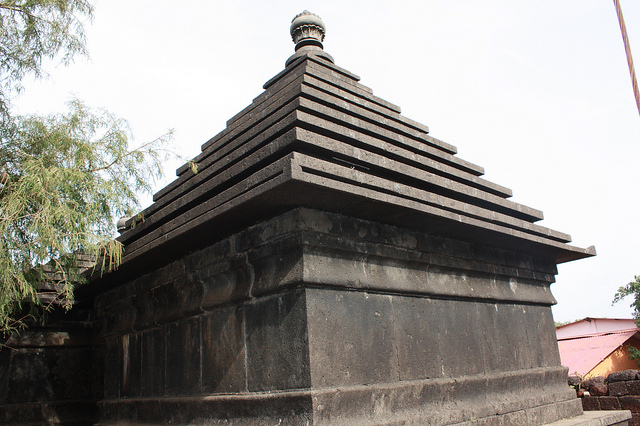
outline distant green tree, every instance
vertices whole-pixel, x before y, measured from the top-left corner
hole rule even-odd
[[[633,300],[630,305],[633,309],[633,314],[636,326],[640,327],[640,276],[635,276],[633,281],[624,286],[619,287],[619,288],[615,294],[612,304],[616,304],[628,296],[633,296]],[[626,345],[629,352],[629,359],[635,361],[640,369],[640,350],[630,345]]]
[[[612,304],[616,304],[628,296],[633,296],[632,302],[629,306],[633,308],[633,315],[635,319],[636,325],[640,327],[640,276],[635,276],[633,281],[624,286],[619,287],[614,296]]]
[[[83,23],[91,19],[93,8],[87,0],[0,0],[0,332],[4,333],[25,325],[25,318],[34,318],[54,306],[72,306],[74,286],[84,281],[83,269],[87,259],[97,262],[97,269],[108,270],[118,266],[124,249],[113,237],[116,219],[122,215],[138,210],[136,195],[150,189],[150,183],[161,174],[161,146],[171,138],[171,132],[134,150],[129,147],[132,136],[126,121],[104,110],[92,110],[78,100],[70,101],[68,113],[43,116],[16,116],[12,114],[11,99],[23,89],[22,81],[26,76],[43,77],[43,60],[60,58],[62,64],[68,64],[76,54],[86,55]],[[48,287],[47,299],[42,297],[41,289]]]

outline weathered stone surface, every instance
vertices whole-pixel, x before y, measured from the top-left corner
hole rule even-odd
[[[545,379],[545,369],[558,364],[558,353],[552,337],[553,324],[549,306],[521,305],[505,293],[516,289],[513,280],[493,280],[493,288],[502,286],[501,301],[483,301],[471,293],[471,288],[481,289],[485,274],[501,269],[504,273],[523,274],[536,263],[462,243],[361,220],[304,209],[288,213],[270,223],[257,225],[241,236],[231,237],[233,251],[221,250],[216,259],[204,259],[210,250],[192,252],[181,263],[195,266],[187,277],[182,267],[163,268],[147,286],[137,281],[134,287],[142,292],[139,300],[126,291],[111,292],[97,301],[103,313],[122,306],[114,296],[132,301],[136,317],[119,316],[125,325],[114,327],[125,335],[106,334],[106,370],[119,373],[105,375],[105,400],[100,403],[102,421],[136,418],[150,422],[186,421],[197,414],[212,419],[230,416],[265,396],[260,391],[341,387],[342,396],[316,393],[314,399],[327,417],[373,422],[372,412],[398,419],[419,419],[425,409],[444,421],[484,418],[490,425],[497,411],[503,420],[521,416],[527,422],[541,422],[560,415],[559,401],[573,399],[573,392],[565,386],[566,373],[563,369]],[[169,306],[171,297],[149,298],[149,294],[180,279],[205,281],[222,276],[228,277],[218,294],[189,297],[181,295],[176,307]],[[411,273],[418,284],[420,262],[436,259],[429,251],[449,254],[447,266],[434,266],[444,277],[449,270],[457,279],[423,274],[444,297],[452,286],[464,285],[467,290],[456,289],[451,298],[430,296],[433,291],[420,294],[420,287],[401,287]],[[231,392],[250,393],[252,397],[207,405],[226,412],[194,407],[195,395],[203,392],[215,395]],[[326,268],[332,255],[361,266],[360,284],[350,282],[353,273],[344,268]],[[418,388],[400,387],[380,388],[376,383],[412,382],[425,380]],[[255,299],[237,297],[236,286],[247,294],[247,282],[262,295]],[[508,378],[495,376],[502,371],[532,371],[536,374]],[[361,284],[374,278],[379,281],[378,291],[370,292]],[[494,262],[491,270],[480,268],[475,256]],[[188,412],[176,414],[166,407],[182,404]],[[191,316],[165,325],[178,311]],[[372,395],[380,395],[385,405],[371,405]],[[165,306],[174,314],[151,314]],[[402,273],[398,265],[406,265],[414,272]],[[405,292],[382,294],[397,286]],[[516,397],[510,389],[528,390]],[[538,339],[521,339],[521,335],[538,335]],[[309,411],[292,418],[311,418]],[[465,410],[457,410],[461,401],[467,401]],[[207,312],[200,309],[208,296]],[[270,418],[267,410],[256,418]],[[473,375],[482,379],[459,380]],[[545,392],[531,394],[531,388]],[[562,391],[549,391],[559,385]],[[179,399],[194,394],[194,399]],[[465,254],[456,260],[455,253]]]
[[[82,399],[91,394],[90,377],[88,373],[92,365],[91,348],[83,347],[71,347],[56,350],[45,348],[23,348],[19,350],[15,348],[5,348],[1,351],[2,361],[5,368],[1,372],[3,385],[1,397],[4,402],[15,403],[27,401],[46,401]]]
[[[137,310],[133,327],[136,330],[142,330],[156,324],[155,320],[159,315],[156,314],[156,309],[160,308],[157,303],[152,290],[145,290],[140,291],[133,299],[133,307]]]
[[[141,340],[138,334],[133,333],[123,337],[123,366],[121,387],[120,396],[124,398],[129,398],[136,397],[140,395],[142,361]]]
[[[201,338],[200,321],[196,318],[190,318],[167,326],[167,355],[165,381],[165,394],[174,396],[183,395],[197,394],[201,392]]]
[[[244,320],[242,310],[232,306],[225,306],[209,312],[202,316],[202,382],[203,390],[208,393],[219,393],[242,392],[247,391],[247,379],[245,367]]]
[[[615,382],[609,382],[608,386],[609,390],[609,395],[612,396],[621,396],[626,395],[628,394],[627,383],[628,382],[622,381],[619,381]]]
[[[296,209],[215,243],[215,247],[195,251],[148,276],[148,285],[135,281],[140,300],[127,291],[109,292],[96,301],[103,312],[120,307],[117,297],[131,301],[136,310],[134,328],[141,330],[116,338],[110,349],[116,357],[110,363],[122,372],[138,368],[139,385],[130,377],[126,385],[109,392],[111,402],[102,404],[106,418],[125,418],[144,412],[162,412],[162,395],[182,396],[204,394],[247,393],[257,398],[265,391],[341,388],[341,395],[314,393],[316,407],[323,407],[321,417],[373,421],[369,410],[399,419],[419,418],[420,410],[431,410],[443,419],[465,421],[473,417],[487,419],[508,419],[517,414],[531,424],[579,410],[580,402],[566,385],[566,370],[556,370],[559,360],[549,305],[554,301],[547,289],[554,272],[547,262],[524,255],[337,214],[308,209]],[[380,383],[406,383],[424,381],[419,388],[378,388]],[[188,286],[176,287],[175,282],[197,282],[203,293],[192,293]],[[468,407],[453,416],[446,413],[465,400]],[[130,316],[113,316],[126,322],[116,329],[126,331],[131,323]],[[371,406],[371,398],[379,393],[385,406]],[[109,389],[120,376],[104,379]],[[526,389],[516,397],[506,389]],[[524,377],[518,371],[536,371]],[[217,413],[202,414],[215,418]]]
[[[626,381],[628,394],[633,395],[640,395],[640,380],[633,380],[627,382]]]
[[[599,397],[591,396],[586,396],[581,399],[583,408],[585,411],[589,411],[600,410],[600,399]]]
[[[249,296],[254,280],[254,270],[253,266],[249,264],[245,256],[232,256],[219,263],[208,265],[195,271],[191,279],[197,280],[203,289],[203,293],[201,301],[200,308],[206,311],[231,301],[237,301],[245,299]]]
[[[170,282],[154,288],[152,292],[156,305],[155,314],[152,321],[157,324],[169,323],[177,320],[197,314],[201,312],[201,303],[203,295],[203,282],[189,279],[183,275]]]
[[[578,417],[583,412],[582,407],[581,401],[578,399],[570,399],[562,401],[562,398],[558,398],[559,401],[555,403],[560,419],[568,419]]]
[[[109,308],[103,312],[105,314],[101,316],[102,322],[102,330],[105,335],[108,334],[115,335],[124,332],[130,332],[134,330],[134,325],[136,320],[137,312],[136,307],[134,306],[132,296],[119,299],[111,300]]]
[[[602,396],[600,397],[599,398],[599,403],[600,409],[605,410],[620,410],[622,409],[619,398],[611,396]]]
[[[590,411],[571,418],[567,418],[548,424],[548,426],[598,426],[607,425],[626,426],[632,424],[627,420],[631,419],[631,413],[628,411]]]
[[[603,396],[608,394],[608,386],[602,383],[592,383],[590,387],[590,394],[593,396]]]
[[[234,301],[271,291],[278,287],[294,285],[302,279],[330,285],[344,285],[382,291],[392,288],[396,291],[458,297],[462,296],[541,303],[554,303],[547,284],[554,280],[547,270],[526,269],[534,266],[529,257],[519,259],[501,250],[482,250],[478,244],[472,245],[390,226],[307,209],[298,209],[286,214],[279,220],[266,222],[250,229],[247,235],[234,243],[240,252],[223,257],[213,263],[196,261],[209,251],[196,252],[186,258],[183,263],[202,264],[185,278],[180,269],[176,270],[176,276],[171,278],[171,271],[163,268],[157,275],[164,277],[163,281],[152,280],[152,294],[144,290],[130,305],[118,301],[117,294],[108,293],[103,299],[108,304],[117,303],[108,312],[130,306],[131,315],[112,314],[111,325],[119,320],[125,323],[104,331],[112,333],[114,329],[145,329],[141,318],[153,317],[149,321],[153,326],[173,319],[184,302],[174,304],[173,294],[179,289],[174,283],[195,280],[205,289],[202,299],[202,308],[210,309],[218,305]],[[196,306],[201,293],[196,293],[192,303]],[[362,266],[368,269],[365,276],[359,275]],[[191,312],[198,313],[198,307],[193,307]],[[155,307],[147,306],[157,300]],[[303,268],[305,263],[314,267]],[[278,223],[289,224],[283,228]],[[129,319],[132,314],[136,321]]]
[[[219,424],[264,425],[276,424],[293,426],[313,424],[312,399],[307,392],[284,392],[282,393],[270,393],[235,395],[221,395],[167,398],[106,400],[98,402],[101,414],[100,424],[121,424],[123,419],[136,419],[128,423],[141,424]]]
[[[167,325],[159,328],[149,330],[140,334],[141,350],[142,361],[140,367],[140,381],[141,395],[150,396],[160,396],[165,394],[165,378],[167,369],[166,360],[166,343]]]
[[[527,412],[527,419],[526,424],[533,424],[542,425],[551,423],[556,420],[560,418],[556,405],[551,405],[549,406],[536,407]]]
[[[75,311],[64,315],[55,309],[51,314],[51,323],[44,327],[34,325],[18,334],[4,336],[3,347],[0,351],[0,424],[49,424],[52,418],[59,423],[92,422],[98,419],[94,401],[102,391],[99,385],[95,384],[94,379],[102,377],[101,359],[91,345],[92,339],[84,311]]]
[[[428,413],[428,424],[456,424],[468,421],[472,424],[480,419],[487,418],[487,424],[500,424],[501,418],[511,420],[525,420],[523,424],[540,424],[551,416],[543,412],[574,416],[581,413],[580,401],[573,396],[573,392],[566,393],[566,388],[558,388],[558,393],[550,393],[538,392],[530,388],[508,393],[506,389],[516,390],[515,383],[526,383],[541,386],[539,371],[524,373],[470,376],[460,379],[436,379],[401,382],[391,385],[361,386],[341,388],[334,391],[314,392],[314,405],[317,415],[316,420],[318,424],[420,424],[424,424],[424,413]]]
[[[371,383],[392,382],[399,380],[398,357],[393,331],[395,318],[392,309],[392,296],[354,292],[339,292],[310,289],[305,292],[309,323],[309,344],[312,386],[320,388],[331,386],[363,385]]]
[[[588,390],[590,390],[593,384],[605,384],[605,380],[604,376],[597,376],[592,378],[586,379],[582,381],[582,387]]]
[[[63,424],[78,425],[93,424],[98,418],[98,413],[94,401],[85,402],[73,401],[55,401],[53,402],[43,401],[38,403],[25,403],[3,404],[2,410],[0,410],[0,423],[8,425],[31,425],[54,424]]]
[[[309,350],[307,330],[306,303],[303,291],[293,291],[265,297],[256,301],[244,304],[246,335],[247,369],[248,391],[270,391],[280,389],[290,389],[307,388],[312,385],[309,370]]]
[[[110,399],[115,399],[120,397],[121,385],[123,378],[123,367],[124,349],[123,351],[125,337],[121,336],[106,338],[103,341],[103,349],[105,354],[104,359],[104,371],[109,373],[104,375],[104,384],[103,389],[105,398]]]
[[[621,396],[619,399],[622,409],[626,410],[630,410],[634,413],[640,413],[640,396],[632,396]]]
[[[299,284],[303,279],[304,269],[303,248],[294,241],[289,240],[285,241],[274,242],[252,252],[249,256],[248,262],[251,266],[253,282],[250,290],[252,295],[257,296],[270,293],[280,288],[285,288]]]
[[[610,374],[607,378],[607,382],[610,383],[624,381],[636,380],[638,378],[639,370],[623,370],[625,371],[615,372]]]

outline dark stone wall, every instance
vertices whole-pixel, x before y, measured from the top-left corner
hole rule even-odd
[[[120,335],[114,335],[104,338],[107,363],[105,370],[119,373],[105,376],[105,399],[168,396],[175,396],[301,388],[310,387],[309,373],[300,367],[308,365],[306,333],[305,301],[302,290],[270,296],[236,306],[223,306],[171,323],[159,325],[143,331],[133,331]]]
[[[313,385],[318,387],[351,385],[423,379],[439,379],[537,368],[558,366],[559,362],[554,340],[546,337],[552,324],[547,307],[466,301],[436,299],[362,292],[344,292],[327,289],[310,289],[306,291],[309,328],[310,351],[313,355],[312,366]],[[538,336],[535,340],[525,336]]]
[[[640,426],[640,370],[623,370],[625,371],[615,372],[606,377],[600,376],[582,381],[576,380],[572,377],[571,382],[576,388],[581,399],[584,411],[617,410],[630,410],[632,413],[632,419],[628,421],[630,426]]]
[[[495,416],[516,416],[530,425],[580,414],[579,402],[566,387],[566,370],[561,369],[550,306],[554,301],[549,290],[556,266],[550,261],[335,214],[298,208],[192,253],[155,271],[120,285],[96,297],[97,324],[105,358],[104,399],[98,403],[102,425],[126,420],[134,423],[220,421],[242,418],[251,424],[278,418],[289,424],[310,423],[404,421],[438,414],[441,424]],[[460,409],[460,401],[467,401],[468,408]]]
[[[49,424],[76,425],[93,424],[98,418],[96,402],[102,395],[102,370],[103,362],[101,350],[93,346],[91,331],[87,323],[76,315],[77,311],[68,315],[58,312],[53,312],[51,321],[47,327],[33,325],[28,329],[10,337],[0,351],[0,424]]]

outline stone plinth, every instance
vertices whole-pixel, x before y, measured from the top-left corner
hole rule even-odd
[[[549,287],[556,269],[554,264],[535,257],[332,213],[298,208],[224,239],[97,297],[97,315],[104,319],[100,335],[105,342],[105,399],[99,402],[102,423],[182,423],[230,420],[260,424],[284,420],[288,424],[382,424],[397,422],[447,424],[482,419],[530,424],[543,424],[582,413],[580,403],[566,383],[566,369],[560,366],[550,306],[553,302]]]

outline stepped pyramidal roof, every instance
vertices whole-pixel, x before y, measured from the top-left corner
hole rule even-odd
[[[197,166],[196,174],[188,164],[177,170],[177,179],[155,195],[153,204],[144,211],[144,221],[123,231],[119,238],[126,246],[124,264],[135,260],[150,259],[179,247],[200,246],[277,214],[300,206],[339,213],[528,254],[560,263],[595,255],[595,248],[584,249],[569,245],[570,235],[535,224],[544,217],[541,211],[510,201],[511,190],[482,178],[483,168],[457,157],[455,147],[429,135],[428,127],[401,115],[400,107],[375,96],[371,89],[359,83],[358,76],[336,65],[322,47],[325,28],[320,18],[306,11],[292,20],[291,33],[296,46],[295,54],[287,60],[285,69],[263,85],[264,91],[247,107],[229,120],[225,129],[202,146],[202,151],[193,161]]]

